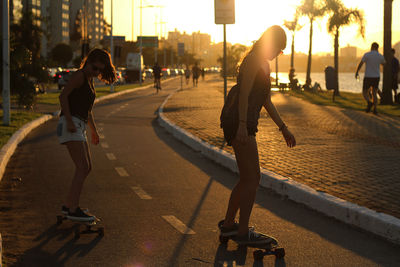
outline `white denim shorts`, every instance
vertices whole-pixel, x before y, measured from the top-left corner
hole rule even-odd
[[[86,123],[82,120],[76,117],[72,116],[72,120],[76,128],[76,132],[69,132],[67,128],[67,122],[65,116],[61,116],[57,125],[57,134],[59,141],[60,144],[64,144],[69,141],[82,141],[87,142],[86,127]]]

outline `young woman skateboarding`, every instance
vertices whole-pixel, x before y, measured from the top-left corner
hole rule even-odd
[[[231,89],[221,115],[221,124],[227,144],[233,146],[240,175],[240,179],[232,191],[225,218],[218,224],[222,236],[230,236],[239,244],[259,244],[271,242],[268,238],[256,232],[253,228],[249,228],[249,220],[260,179],[260,170],[256,138],[257,127],[261,109],[263,105],[281,132],[288,146],[293,148],[296,144],[296,140],[282,120],[271,100],[271,86],[269,62],[281,54],[286,45],[286,34],[280,26],[272,26],[266,30],[260,39],[256,42],[240,64],[237,85]],[[240,210],[239,224],[234,221],[238,210]]]
[[[75,165],[75,171],[65,203],[62,207],[62,213],[66,215],[68,219],[83,221],[90,221],[95,219],[95,217],[79,207],[79,201],[84,181],[91,170],[91,157],[86,134],[86,126],[88,125],[91,131],[91,142],[96,146],[99,142],[99,138],[92,110],[93,105],[96,95],[93,80],[96,77],[108,84],[116,82],[116,72],[111,60],[110,54],[106,51],[102,49],[93,49],[83,61],[79,70],[75,72],[59,96],[61,108],[61,112],[59,122],[57,128],[57,134],[60,143],[66,145],[69,153]]]

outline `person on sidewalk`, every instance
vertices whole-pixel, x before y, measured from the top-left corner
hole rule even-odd
[[[187,65],[185,70],[184,72],[186,80],[186,84],[188,85],[189,83],[191,72],[188,65]]]
[[[106,51],[102,49],[93,49],[82,62],[79,70],[75,72],[59,96],[61,108],[61,112],[57,128],[57,135],[60,143],[66,146],[75,166],[75,172],[66,198],[65,203],[62,207],[62,213],[72,220],[87,221],[95,220],[95,216],[90,214],[86,210],[79,207],[79,201],[84,181],[90,172],[92,164],[91,157],[86,134],[86,127],[88,123],[91,130],[91,140],[94,145],[99,144],[99,137],[93,115],[92,108],[96,95],[93,80],[96,77],[108,84],[112,84],[117,80],[116,71],[112,63],[110,54]]]
[[[286,33],[279,25],[268,28],[243,59],[240,65],[237,83],[230,91],[221,113],[221,125],[227,145],[233,146],[240,177],[239,181],[232,191],[225,218],[218,224],[222,236],[230,236],[240,244],[258,244],[271,242],[266,237],[256,232],[253,228],[249,228],[249,221],[260,179],[260,170],[257,143],[255,138],[260,112],[263,105],[281,132],[289,147],[293,147],[297,144],[295,138],[282,120],[271,100],[271,87],[269,62],[281,54],[286,45]],[[240,211],[239,223],[234,222],[239,209]]]
[[[198,78],[199,80],[201,70],[200,69],[198,66],[198,65],[197,61],[194,66],[192,68],[192,75],[193,83],[193,87],[197,87],[198,83]]]
[[[366,113],[370,112],[371,108],[374,107],[373,112],[375,114],[377,114],[377,94],[379,85],[380,77],[380,65],[385,64],[385,60],[383,55],[378,52],[379,47],[378,43],[374,42],[371,46],[371,51],[364,54],[359,64],[355,76],[357,80],[359,77],[359,71],[365,62],[366,66],[365,73],[363,83],[363,96],[367,103]]]
[[[395,49],[392,49],[393,60],[392,61],[392,75],[393,80],[392,84],[392,88],[394,92],[395,103],[400,103],[400,97],[397,93],[398,85],[399,66],[399,61],[395,56]]]

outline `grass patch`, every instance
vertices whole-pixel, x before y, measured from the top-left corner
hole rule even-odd
[[[29,122],[41,116],[43,114],[26,111],[12,111],[11,114],[11,122],[9,126],[6,126],[1,123],[0,128],[0,149],[5,144],[6,144],[9,139],[20,127]],[[4,111],[0,110],[0,115],[2,121],[3,118],[3,112]]]
[[[340,96],[335,97],[335,102],[332,101],[332,92],[325,91],[316,93],[301,91],[295,91],[291,90],[289,91],[285,91],[285,93],[305,100],[314,104],[320,105],[335,106],[343,108],[364,111],[366,107],[365,101],[361,93],[340,92]],[[394,105],[378,105],[378,113],[380,113],[392,116],[400,116],[400,104]]]
[[[37,97],[37,102],[35,102],[39,104],[50,105],[58,105],[59,103],[59,98],[60,91],[55,91],[57,92],[52,92],[44,94],[39,94]],[[99,86],[97,87],[96,88],[96,98],[106,95],[110,94],[110,86]],[[114,91],[117,92],[123,91],[129,89],[140,87],[140,85],[138,84],[128,84],[124,85],[120,85],[114,86]],[[142,86],[144,86],[152,83],[153,81],[149,82],[142,83]]]

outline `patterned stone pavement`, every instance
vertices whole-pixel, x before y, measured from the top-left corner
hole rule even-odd
[[[259,146],[260,162],[262,167],[279,174],[293,179],[316,189],[368,208],[400,218],[400,119],[381,115],[377,116],[356,111],[333,107],[315,105],[283,93],[274,92],[272,99],[283,119],[297,139],[298,146],[293,149],[287,148],[281,134],[264,109],[261,115],[257,137]],[[224,146],[223,133],[219,126],[219,117],[223,102],[223,82],[216,76],[211,76],[205,81],[200,82],[198,88],[188,87],[174,95],[166,105],[164,111],[166,116],[174,123],[209,143],[233,153],[231,147]],[[234,85],[230,83],[228,89]]]

